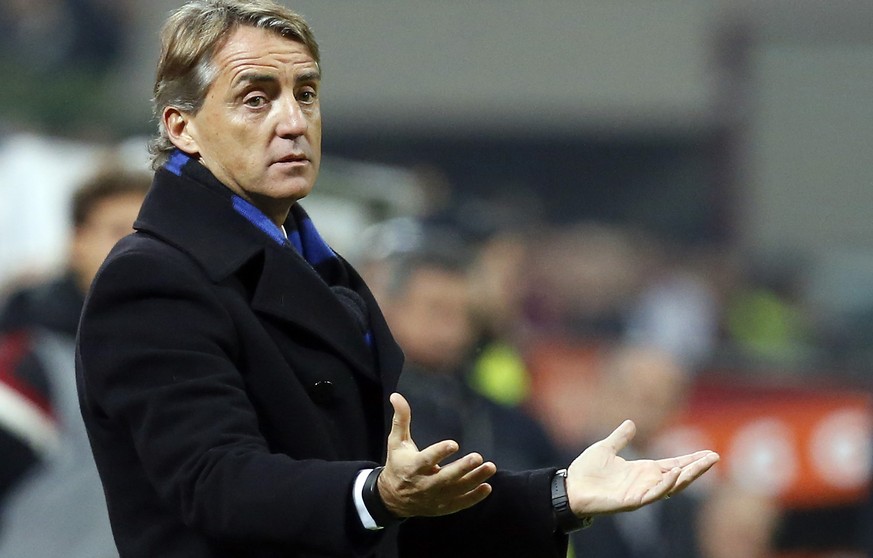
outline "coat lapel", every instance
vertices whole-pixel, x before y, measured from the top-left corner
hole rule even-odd
[[[352,267],[343,261],[349,272],[350,286],[360,294],[370,309],[370,324],[379,366],[382,394],[383,443],[391,428],[393,416],[393,408],[388,402],[390,394],[396,390],[405,359],[404,354],[391,333],[387,323],[373,295],[362,279]],[[383,447],[383,459],[385,456],[385,448]]]
[[[293,324],[309,331],[322,339],[356,371],[373,380],[379,380],[372,349],[367,345],[357,325],[327,285],[304,259],[292,249],[280,246],[235,211],[228,196],[188,177],[177,177],[162,169],[156,173],[155,181],[143,205],[135,229],[160,237],[183,250],[200,263],[212,281],[219,282],[234,274],[259,253],[264,253],[264,264],[254,290],[252,306],[255,311]]]
[[[265,248],[264,266],[252,300],[252,306],[255,311],[283,320],[310,331],[327,343],[357,371],[376,382],[379,378],[375,366],[375,358],[371,349],[366,343],[362,332],[332,291],[302,257],[292,250],[268,244]]]

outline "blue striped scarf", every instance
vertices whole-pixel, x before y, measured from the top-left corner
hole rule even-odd
[[[366,305],[359,295],[350,288],[348,272],[337,255],[320,235],[310,217],[298,203],[293,204],[284,225],[285,231],[273,222],[257,207],[232,191],[214,177],[207,168],[180,150],[174,150],[164,165],[167,170],[178,176],[187,176],[213,189],[217,189],[230,198],[234,210],[276,243],[294,250],[303,257],[332,290],[339,300],[348,310],[363,332],[367,343],[371,344]]]

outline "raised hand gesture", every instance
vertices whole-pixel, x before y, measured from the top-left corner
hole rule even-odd
[[[660,499],[668,497],[682,490],[708,470],[719,460],[719,454],[706,450],[677,457],[655,460],[643,460],[627,461],[617,455],[632,439],[636,431],[634,423],[628,420],[623,423],[606,438],[592,445],[576,458],[568,469],[567,488],[570,507],[578,517],[633,510]]]
[[[491,493],[491,486],[485,482],[497,471],[493,463],[484,461],[479,453],[472,453],[442,467],[438,464],[459,450],[457,442],[449,440],[439,442],[419,451],[411,436],[411,411],[408,402],[397,392],[389,397],[394,410],[392,428],[388,438],[387,462],[378,480],[378,489],[386,508],[397,517],[428,516],[437,516],[449,514],[468,508],[480,502]]]

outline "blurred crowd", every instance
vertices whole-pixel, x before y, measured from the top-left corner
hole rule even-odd
[[[526,201],[515,206],[483,200],[463,206],[453,203],[450,189],[443,189],[438,202],[367,225],[346,254],[366,278],[408,359],[400,387],[413,408],[413,436],[420,446],[450,437],[508,469],[564,465],[582,448],[606,435],[625,418],[635,419],[638,434],[625,457],[660,456],[664,433],[685,415],[699,386],[727,373],[733,383],[781,382],[795,386],[822,377],[861,392],[870,368],[862,308],[846,316],[822,312],[811,303],[807,268],[792,259],[754,260],[727,247],[675,243],[624,223],[580,222],[561,225],[546,223]],[[8,277],[0,289],[0,443],[0,557],[114,556],[99,484],[79,416],[73,374],[75,329],[83,298],[100,262],[117,239],[129,232],[150,180],[147,173],[104,160],[73,188],[68,200],[70,230],[64,266],[57,271]],[[866,499],[794,510],[776,492],[756,489],[740,476],[725,473],[709,484],[633,513],[598,518],[592,527],[573,535],[574,555],[596,558],[770,558],[778,556],[865,556]],[[419,184],[424,190],[433,185],[432,175]],[[869,457],[859,465],[869,476]],[[433,192],[421,192],[420,199],[435,199]]]

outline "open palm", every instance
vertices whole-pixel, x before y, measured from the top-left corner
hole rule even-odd
[[[568,469],[567,490],[571,508],[578,517],[633,510],[681,491],[715,464],[719,458],[717,453],[705,450],[677,457],[655,460],[644,459],[629,461],[617,455],[632,439],[636,430],[634,423],[629,420],[623,423],[606,438],[592,445],[576,458]]]

